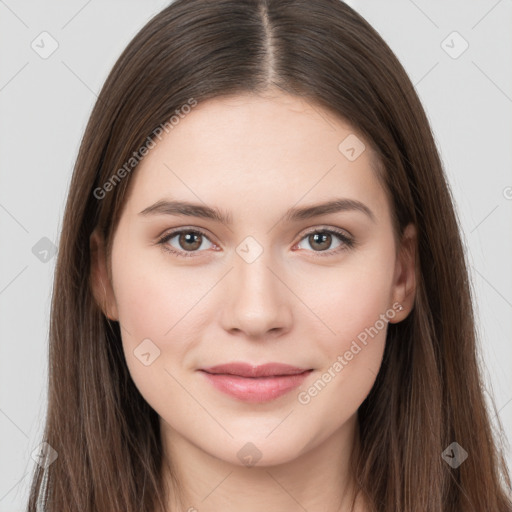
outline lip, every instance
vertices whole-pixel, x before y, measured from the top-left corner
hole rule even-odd
[[[205,368],[200,370],[211,384],[218,390],[242,401],[253,403],[266,402],[277,398],[289,392],[300,385],[313,370],[302,368],[280,363],[270,363],[258,366],[237,362]]]

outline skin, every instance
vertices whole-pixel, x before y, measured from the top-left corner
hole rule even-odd
[[[398,302],[404,307],[388,321],[401,322],[414,306],[416,229],[409,224],[400,247],[394,243],[389,198],[375,175],[376,158],[368,143],[352,126],[313,103],[275,91],[265,95],[247,94],[209,100],[194,107],[144,158],[131,179],[128,198],[114,236],[111,259],[106,261],[104,242],[96,231],[91,237],[94,292],[106,315],[121,324],[123,349],[132,378],[144,398],[160,416],[168,482],[167,462],[171,461],[183,484],[183,502],[169,499],[169,511],[270,511],[323,510],[329,512],[349,510],[352,473],[348,467],[350,451],[357,443],[357,410],[372,388],[382,361],[387,327],[381,328],[324,388],[306,404],[298,402],[298,393],[309,389],[350,348],[353,341]],[[270,402],[246,403],[217,391],[197,369],[233,361],[257,363],[280,362],[314,370],[300,387]],[[143,216],[138,213],[161,199],[178,199],[216,207],[232,216],[232,226],[205,218],[164,215]],[[309,205],[336,198],[349,198],[363,202],[375,214],[375,222],[359,210],[343,211],[292,222],[281,220],[287,208]],[[192,257],[180,257],[164,251],[158,237],[180,227],[203,230],[206,235]],[[307,236],[310,229],[339,228],[356,240],[356,246],[335,252],[343,242],[335,236],[323,244]],[[367,147],[353,162],[338,150],[339,143],[354,133]],[[264,252],[249,264],[235,250],[247,236],[253,236]],[[133,351],[148,337],[161,353],[149,366],[143,365]],[[262,454],[255,466],[247,467],[236,454],[250,441]],[[166,244],[183,253],[192,251],[177,235]],[[367,510],[360,500],[355,510]]]

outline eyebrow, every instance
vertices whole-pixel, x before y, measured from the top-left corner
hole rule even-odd
[[[172,201],[162,199],[142,210],[139,214],[144,216],[161,214],[170,215],[198,217],[209,219],[228,225],[232,225],[232,215],[217,208],[199,204],[182,201]],[[333,213],[345,211],[357,211],[361,212],[370,218],[372,222],[376,222],[376,218],[374,214],[367,205],[357,200],[342,198],[303,207],[294,207],[289,209],[284,215],[283,220],[287,222],[291,222],[308,219],[318,216]]]

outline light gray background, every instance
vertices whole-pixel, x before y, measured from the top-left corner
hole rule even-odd
[[[44,236],[57,245],[68,185],[82,133],[99,89],[121,51],[146,21],[168,4],[168,0],[94,0],[42,1],[0,0],[0,245],[0,512],[22,511],[26,503],[33,452],[40,441],[46,404],[47,364],[47,339],[50,300],[55,256],[44,262],[31,251]],[[376,2],[353,0],[348,2],[376,28],[398,56],[415,85],[427,111],[454,194],[468,252],[476,298],[481,347],[488,392],[493,395],[508,438],[512,442],[512,199],[512,58],[512,1],[389,0]],[[45,30],[59,43],[56,51],[45,60],[31,48],[32,41],[42,46],[40,35]],[[461,39],[449,35],[456,30],[470,47],[455,59],[444,50],[457,53],[463,48]],[[512,458],[509,446],[507,454],[509,466]],[[46,50],[51,40],[45,39]]]

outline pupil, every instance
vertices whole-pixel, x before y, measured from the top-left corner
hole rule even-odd
[[[331,235],[329,234],[324,234],[316,233],[312,235],[314,239],[314,243],[316,244],[320,244],[320,246],[323,242],[324,246],[319,248],[327,249],[330,244],[330,239]],[[326,247],[325,244],[326,240],[328,242]]]
[[[181,237],[180,244],[183,240],[185,243],[185,245],[188,244],[189,248],[196,249],[200,247],[201,243],[199,239],[200,235],[196,233],[185,233],[187,234],[182,234]]]

